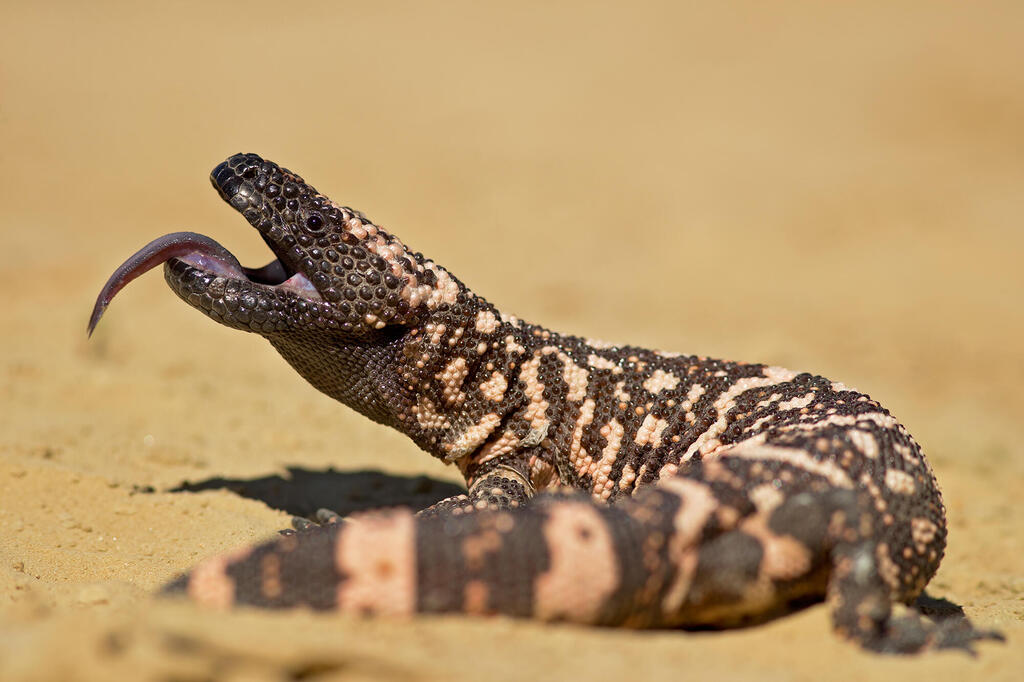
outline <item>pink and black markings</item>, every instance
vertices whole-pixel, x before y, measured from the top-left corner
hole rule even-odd
[[[278,258],[261,269],[243,269],[229,252],[207,238],[182,232],[157,239],[118,270],[101,293],[90,329],[117,289],[141,272],[166,260],[165,277],[178,296],[222,324],[263,335],[313,386],[380,423],[399,430],[432,455],[460,467],[469,491],[416,514],[400,510],[359,515],[348,522],[318,526],[202,563],[166,588],[216,606],[308,607],[380,614],[447,612],[508,615],[606,625],[724,627],[764,620],[817,601],[829,602],[836,632],[872,650],[912,652],[928,648],[970,647],[972,640],[995,636],[964,623],[933,622],[912,611],[894,616],[893,604],[913,602],[936,571],[946,542],[944,507],[931,471],[914,439],[876,401],[832,381],[775,367],[685,356],[564,336],[501,313],[445,270],[354,210],[336,204],[289,171],[251,154],[239,154],[219,165],[212,173],[213,186],[256,228]]]

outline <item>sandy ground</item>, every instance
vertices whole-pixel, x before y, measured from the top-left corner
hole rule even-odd
[[[1024,669],[1024,447],[1020,428],[1024,405],[1024,163],[1024,3],[706,3],[701,7],[516,4],[507,6],[368,3],[215,3],[157,8],[156,3],[3,3],[0,7],[0,320],[0,680],[483,679],[1019,679]],[[305,386],[263,340],[219,327],[177,300],[154,272],[120,295],[90,342],[83,332],[93,297],[109,273],[129,253],[159,234],[186,228],[207,232],[254,266],[269,258],[259,239],[210,189],[205,175],[235,151],[254,151],[292,167],[339,201],[361,208],[503,308],[561,330],[680,351],[776,363],[841,379],[885,402],[923,443],[944,489],[951,527],[950,550],[929,592],[961,604],[977,623],[1005,630],[1009,644],[982,646],[978,659],[951,653],[899,660],[866,655],[833,637],[821,606],[758,628],[726,633],[640,633],[450,617],[397,622],[295,613],[210,613],[152,598],[153,589],[203,556],[273,534],[295,513],[321,505],[350,510],[400,501],[423,505],[446,494],[457,477],[398,436],[375,426]]]

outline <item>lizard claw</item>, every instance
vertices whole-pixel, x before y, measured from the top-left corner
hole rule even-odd
[[[987,640],[1005,642],[1006,638],[1002,633],[994,630],[983,630],[975,628],[966,617],[951,617],[936,621],[922,617],[917,614],[909,614],[890,621],[887,634],[873,643],[868,644],[868,648],[883,653],[910,654],[930,650],[959,650],[973,657],[978,655],[973,645],[980,641]]]
[[[935,649],[954,649],[963,651],[973,657],[978,656],[974,646],[976,642],[987,640],[1005,642],[1007,638],[1001,632],[994,630],[983,630],[977,629],[966,619],[954,621],[946,621],[938,625],[930,646]]]
[[[313,519],[308,519],[304,517],[294,516],[291,520],[292,528],[280,530],[279,534],[285,536],[289,536],[310,531],[325,526],[335,525],[343,522],[344,518],[336,512],[325,508],[317,509]]]
[[[321,525],[328,525],[340,523],[344,520],[338,513],[326,508],[319,508],[315,515],[316,521]]]
[[[291,534],[295,532],[303,532],[311,530],[319,526],[318,524],[306,518],[297,516],[292,518],[291,522],[293,528],[282,531],[282,535],[286,533]]]

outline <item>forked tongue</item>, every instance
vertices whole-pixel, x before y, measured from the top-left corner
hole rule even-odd
[[[132,280],[172,258],[179,258],[219,275],[236,278],[245,276],[246,270],[228,250],[209,237],[194,232],[176,232],[155,239],[130,257],[114,271],[99,293],[88,324],[88,332],[90,336],[114,296]]]

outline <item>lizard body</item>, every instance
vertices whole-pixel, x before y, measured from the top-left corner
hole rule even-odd
[[[361,214],[331,201],[291,172],[251,154],[237,154],[215,168],[210,179],[221,195],[257,229],[279,259],[263,268],[250,271],[209,238],[182,233],[158,239],[118,270],[100,295],[90,330],[117,289],[146,269],[165,260],[165,277],[177,295],[222,324],[263,335],[311,385],[372,419],[407,434],[421,449],[460,468],[469,492],[442,501],[418,514],[402,510],[361,514],[351,522],[314,527],[204,562],[166,588],[211,605],[296,606],[384,614],[431,612],[492,613],[594,624],[640,627],[723,627],[765,620],[815,601],[828,601],[836,632],[871,650],[909,652],[935,647],[964,647],[993,633],[935,623],[912,611],[896,617],[891,606],[916,599],[938,567],[946,542],[945,511],[935,479],[917,443],[887,411],[867,396],[824,378],[759,364],[737,363],[614,345],[563,335],[503,314],[449,273]]]

